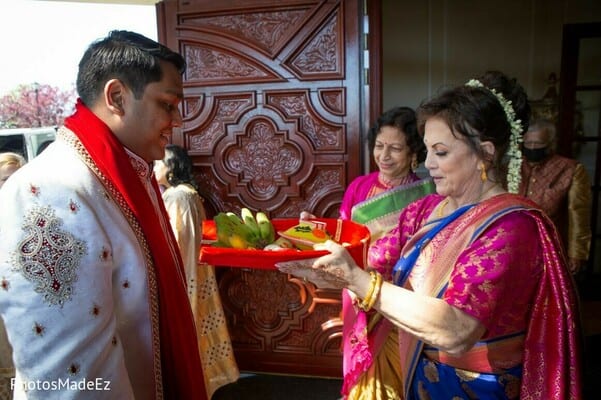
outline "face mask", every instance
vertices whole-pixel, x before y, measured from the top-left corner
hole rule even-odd
[[[548,153],[548,147],[541,148],[531,149],[524,147],[522,149],[523,156],[524,155],[527,160],[533,162],[537,162],[541,161],[547,157]]]

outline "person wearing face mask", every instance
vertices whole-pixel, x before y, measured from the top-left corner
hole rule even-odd
[[[549,120],[539,119],[531,122],[530,127],[524,136],[522,150],[524,161],[522,165],[522,180],[520,186],[519,193],[535,202],[551,217],[559,232],[566,251],[571,272],[575,274],[584,266],[588,258],[591,239],[590,219],[591,209],[591,186],[590,179],[583,165],[578,161],[555,154],[556,136],[556,126]]]

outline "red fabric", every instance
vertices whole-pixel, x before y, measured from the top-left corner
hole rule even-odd
[[[573,279],[565,263],[565,256],[561,254],[558,235],[550,219],[541,212],[536,220],[540,231],[548,234],[540,234],[545,270],[533,306],[531,319],[526,336],[522,382],[520,400],[551,399],[582,399],[581,357],[582,343],[579,322],[579,307]]]
[[[193,317],[185,288],[183,263],[179,254],[170,252],[176,242],[171,230],[163,231],[153,205],[142,183],[133,168],[126,152],[122,145],[106,125],[98,118],[82,103],[78,101],[75,114],[65,120],[65,126],[75,133],[101,173],[116,187],[139,224],[152,256],[157,283],[159,306],[160,346],[163,395],[165,399],[207,399],[199,353],[194,351],[197,347],[197,340]],[[158,186],[153,178],[153,187],[161,199]],[[161,211],[168,221],[164,207],[161,203]]]

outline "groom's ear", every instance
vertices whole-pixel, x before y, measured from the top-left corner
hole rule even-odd
[[[105,102],[110,111],[114,113],[122,116],[125,112],[124,104],[125,98],[125,87],[122,82],[118,79],[110,79],[105,85],[104,92],[104,96]]]

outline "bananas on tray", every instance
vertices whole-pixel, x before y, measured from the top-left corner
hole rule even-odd
[[[275,230],[273,225],[264,212],[257,212],[255,216],[249,208],[242,208],[239,216],[232,212],[221,212],[214,217],[217,233],[217,241],[213,246],[224,247],[229,247],[239,249],[262,249],[269,244],[274,242],[275,238]]]

